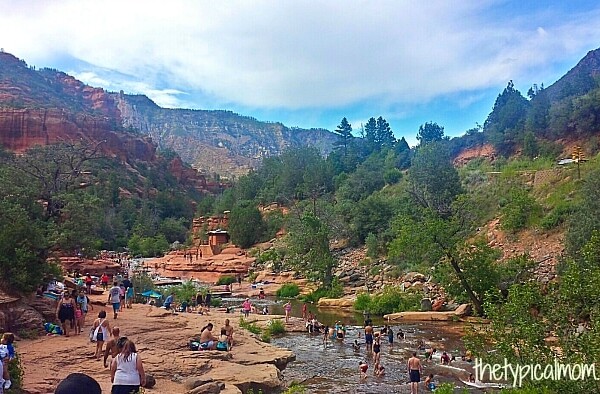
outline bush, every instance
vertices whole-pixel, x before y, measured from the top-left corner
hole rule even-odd
[[[23,384],[23,377],[24,373],[19,355],[17,354],[13,360],[8,362],[8,368],[12,384],[10,392],[20,392]]]
[[[282,298],[292,298],[297,297],[300,293],[300,289],[298,285],[294,283],[285,283],[277,290],[276,295],[277,297]]]
[[[269,343],[271,340],[271,335],[269,331],[267,330],[265,331],[263,331],[260,335],[260,339],[262,342]]]
[[[305,394],[306,392],[306,388],[302,385],[301,384],[294,381],[288,387],[282,394]]]
[[[321,287],[314,291],[299,298],[305,302],[316,303],[321,298],[341,298],[344,294],[343,287],[339,281],[334,277],[330,288]]]
[[[532,219],[541,212],[541,207],[537,201],[524,189],[516,188],[509,192],[508,200],[506,204],[502,209],[502,225],[503,229],[514,232],[524,228],[530,224]]]
[[[549,230],[557,227],[566,221],[566,220],[575,210],[569,202],[563,201],[554,207],[540,222],[541,228],[545,230]]]
[[[211,307],[221,307],[222,303],[222,299],[220,298],[211,298]]]
[[[420,302],[422,297],[420,293],[408,293],[404,292],[398,287],[387,287],[381,293],[372,295],[365,293],[359,294],[354,304],[355,311],[367,311],[375,314],[380,315],[405,311],[416,311],[420,310]]]
[[[245,329],[254,334],[258,335],[262,332],[261,328],[254,323],[247,322],[244,318],[240,318],[240,324],[239,322],[240,327]]]
[[[272,335],[278,335],[283,334],[286,332],[284,322],[280,319],[275,319],[271,320],[268,326],[268,332]]]
[[[219,285],[228,285],[232,284],[236,282],[236,278],[234,276],[228,275],[222,275],[224,276],[220,276],[216,284]]]

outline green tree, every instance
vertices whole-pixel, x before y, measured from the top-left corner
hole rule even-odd
[[[376,143],[379,149],[386,147],[391,147],[395,144],[396,140],[389,124],[385,119],[380,116],[376,121]]]
[[[448,149],[447,144],[442,141],[441,142],[429,143],[419,148],[412,161],[412,165],[409,171],[409,176],[410,192],[416,203],[423,207],[432,210],[443,217],[447,217],[451,212],[450,207],[456,196],[461,193],[462,189],[459,176],[457,171],[454,167],[451,160]]]
[[[440,126],[434,122],[427,122],[420,126],[416,137],[421,146],[432,142],[438,142],[444,140],[444,127]]]
[[[231,211],[229,218],[228,230],[232,241],[241,248],[248,248],[260,240],[265,228],[264,222],[260,212],[257,207],[248,202],[245,202],[234,207]]]
[[[336,261],[329,248],[329,230],[322,220],[310,212],[306,212],[301,216],[299,221],[292,226],[286,238],[289,254],[291,264],[300,272],[304,273],[309,279],[320,282],[326,288],[331,287],[333,278],[333,270],[336,265]]]
[[[341,122],[334,131],[339,137],[338,141],[336,141],[335,146],[343,146],[343,152],[344,156],[347,156],[348,146],[351,142],[353,138],[352,133],[352,128],[351,124],[347,120],[345,116],[341,121]]]
[[[527,157],[532,159],[538,155],[539,151],[538,145],[534,134],[530,131],[525,132],[523,139],[523,152],[522,150],[523,155]]]

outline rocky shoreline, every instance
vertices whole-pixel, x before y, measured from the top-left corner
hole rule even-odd
[[[209,316],[190,313],[172,313],[160,308],[137,304],[119,315],[117,320],[110,319],[111,326],[116,325],[120,328],[121,334],[133,340],[144,363],[146,371],[156,379],[156,386],[148,392],[165,393],[197,393],[204,392],[241,393],[250,390],[268,392],[278,391],[283,385],[281,371],[287,364],[295,359],[294,353],[287,349],[282,349],[260,341],[256,336],[239,327],[239,314],[211,311]],[[88,335],[93,319],[102,308],[96,305],[88,317],[84,331],[81,335],[68,337],[50,336],[18,341],[17,348],[24,370],[24,392],[31,394],[45,394],[53,391],[57,384],[69,374],[75,372],[85,373],[97,379],[104,392],[110,392],[110,372],[102,366],[102,361],[96,361],[93,357],[95,345],[89,342]],[[207,351],[189,351],[188,346],[189,339],[198,335],[201,328],[210,321],[215,325],[215,331],[219,330],[228,317],[235,330],[235,344],[231,352]],[[204,389],[193,388],[205,385]]]

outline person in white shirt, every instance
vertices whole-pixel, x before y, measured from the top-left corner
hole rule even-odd
[[[111,394],[139,394],[140,388],[146,384],[146,378],[141,358],[138,354],[134,344],[131,340],[126,340],[120,354],[112,360],[111,367],[111,377],[112,387]]]
[[[108,300],[108,302],[112,304],[113,308],[114,315],[114,319],[117,319],[118,312],[120,308],[120,302],[121,290],[118,284],[118,282],[114,281],[113,286],[109,291]]]

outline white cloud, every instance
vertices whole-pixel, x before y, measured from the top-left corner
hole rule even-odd
[[[182,91],[199,91],[216,102],[259,108],[337,108],[364,101],[378,102],[385,106],[394,103],[422,103],[437,97],[463,91],[472,91],[505,84],[508,79],[530,78],[538,68],[593,47],[600,41],[600,15],[599,10],[555,16],[547,10],[539,15],[524,15],[520,18],[491,14],[497,2],[459,2],[437,1],[415,2],[383,1],[322,1],[233,0],[225,2],[203,1],[120,1],[71,0],[49,2],[27,1],[0,1],[0,46],[31,63],[41,66],[51,66],[52,59],[61,56],[71,56],[100,68],[117,71],[136,77],[136,83],[115,88],[145,93],[163,106],[179,106]],[[78,70],[77,75],[88,83],[104,85],[112,83],[88,70]]]

